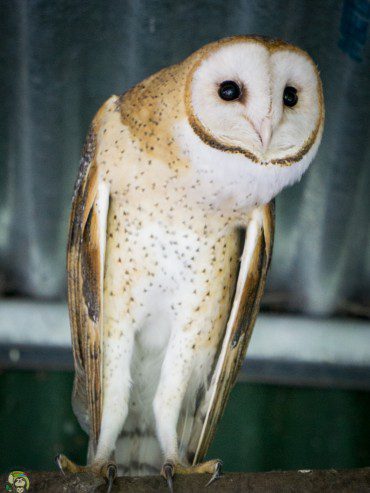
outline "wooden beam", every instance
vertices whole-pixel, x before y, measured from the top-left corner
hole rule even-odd
[[[250,473],[227,473],[205,490],[205,485],[210,478],[206,475],[175,476],[174,485],[175,493],[194,493],[203,491],[211,493],[229,493],[233,492],[264,493],[278,493],[295,492],[304,493],[333,492],[337,493],[370,492],[370,468],[347,470],[280,471],[276,472]],[[28,474],[30,481],[30,492],[43,492],[64,493],[68,492],[85,493],[93,491],[98,493],[107,491],[104,480],[87,474],[78,474],[63,476],[57,472],[32,472]],[[149,476],[147,477],[121,477],[116,479],[113,488],[112,493],[122,492],[127,493],[169,493],[164,478],[157,476]],[[0,474],[0,488],[6,486],[7,474]]]

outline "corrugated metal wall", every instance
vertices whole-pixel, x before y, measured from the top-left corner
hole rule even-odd
[[[1,59],[0,184],[0,288],[3,294],[25,295],[37,298],[63,298],[65,294],[65,248],[71,192],[77,170],[80,150],[89,122],[100,105],[113,93],[118,94],[160,68],[180,60],[205,43],[227,35],[255,33],[286,39],[309,51],[319,65],[324,85],[327,113],[326,129],[319,155],[302,183],[283,193],[277,201],[277,237],[266,302],[267,306],[309,313],[329,315],[339,311],[370,313],[370,243],[369,82],[369,44],[367,40],[370,6],[369,0],[300,0],[238,0],[227,2],[218,0],[154,1],[1,0],[0,5]]]

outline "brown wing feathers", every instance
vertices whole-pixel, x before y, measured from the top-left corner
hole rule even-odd
[[[98,177],[97,168],[94,160],[96,144],[93,128],[89,134],[82,160],[74,196],[70,221],[70,230],[67,259],[68,271],[68,293],[69,307],[72,330],[72,339],[76,373],[75,378],[73,396],[73,405],[82,425],[94,440],[96,445],[99,434],[101,415],[101,307],[102,301],[100,253],[99,236],[99,219],[97,209],[94,203],[97,196],[98,184]]]
[[[231,332],[226,343],[228,345],[224,354],[220,353],[218,364],[222,364],[218,379],[212,383],[214,399],[211,398],[207,414],[202,421],[204,421],[193,463],[197,463],[203,460],[215,432],[218,422],[222,415],[226,403],[240,367],[242,365],[258,311],[265,284],[266,276],[271,257],[274,227],[274,203],[262,207],[262,223],[259,228],[247,274],[240,296],[234,299],[236,314],[232,323]],[[189,451],[191,456],[193,451]]]

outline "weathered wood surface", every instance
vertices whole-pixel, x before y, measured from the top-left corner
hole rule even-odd
[[[370,492],[370,468],[350,470],[281,471],[261,473],[227,473],[205,490],[205,485],[210,477],[206,475],[176,476],[174,483],[175,493],[193,493],[197,492],[224,493],[234,492],[259,493],[315,493]],[[85,474],[68,475],[64,477],[59,472],[30,472],[29,476],[30,480],[30,492],[77,493],[85,493],[90,492],[101,493],[106,491],[105,482],[101,479]],[[124,492],[129,493],[169,493],[164,479],[159,476],[135,478],[122,477],[116,479],[112,493]],[[7,476],[3,473],[0,477],[0,485],[5,487]]]

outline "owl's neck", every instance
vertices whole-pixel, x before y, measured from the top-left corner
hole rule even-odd
[[[270,164],[264,165],[252,162],[244,156],[230,153],[210,147],[201,140],[192,130],[187,121],[183,120],[176,128],[176,139],[182,151],[187,157],[190,162],[192,171],[192,182],[189,189],[190,197],[198,201],[199,205],[207,206],[211,209],[228,213],[234,213],[238,216],[249,211],[254,208],[270,201],[284,188],[299,180],[309,164],[311,158],[304,160],[289,167],[282,167]]]

